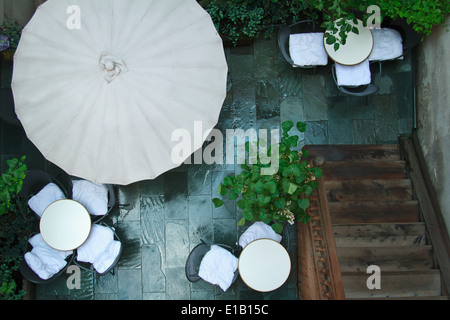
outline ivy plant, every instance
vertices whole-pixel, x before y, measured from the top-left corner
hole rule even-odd
[[[2,174],[0,181],[0,216],[4,214],[9,211],[16,211],[16,207],[15,198],[22,188],[23,181],[27,170],[26,164],[24,164],[25,156],[23,156],[20,160],[16,158],[12,159],[6,161],[8,167],[5,173]]]
[[[217,192],[223,197],[237,201],[237,204],[243,215],[237,225],[243,225],[248,221],[252,222],[261,221],[271,226],[275,232],[282,233],[284,223],[293,224],[296,219],[306,224],[310,218],[306,210],[310,204],[309,197],[318,185],[317,178],[322,176],[322,170],[316,167],[312,167],[306,159],[309,153],[305,150],[298,150],[298,144],[299,136],[289,133],[294,126],[292,121],[282,122],[282,134],[279,144],[269,147],[267,151],[269,155],[273,147],[278,148],[279,160],[279,169],[274,173],[269,175],[263,174],[261,169],[270,166],[270,164],[262,164],[259,158],[257,163],[250,164],[246,158],[246,163],[241,165],[243,170],[235,176],[227,175],[219,186]],[[214,207],[220,207],[225,203],[221,198],[213,198]],[[305,132],[306,126],[304,122],[296,122],[296,128],[301,132]],[[246,150],[249,151],[249,144],[246,144]]]
[[[411,25],[416,32],[424,37],[429,35],[434,26],[444,24],[446,15],[450,13],[450,2],[447,0],[350,0],[343,1],[339,0],[297,0],[308,4],[309,8],[315,8],[317,11],[322,13],[322,28],[332,31],[325,34],[327,44],[334,45],[334,49],[338,50],[340,45],[345,43],[349,32],[358,33],[358,29],[353,27],[352,23],[356,23],[356,13],[360,14],[364,26],[368,25],[368,21],[373,22],[374,14],[378,15],[377,20],[380,24],[384,18],[395,19],[405,19],[407,23]],[[338,19],[339,23],[335,24]]]
[[[19,264],[25,252],[28,236],[31,232],[33,221],[28,218],[29,208],[24,203],[20,203],[17,195],[22,188],[23,181],[26,175],[27,167],[25,163],[25,155],[19,159],[15,158],[6,161],[7,167],[6,171],[1,175],[0,184],[0,300],[12,300],[21,299],[25,293],[15,280],[20,279],[19,269]],[[19,205],[24,211],[19,210]]]
[[[280,24],[288,25],[304,19],[311,19],[317,21],[322,21],[322,27],[332,32],[325,34],[327,43],[334,46],[337,51],[340,45],[345,43],[349,32],[359,33],[353,26],[351,22],[355,23],[357,14],[366,26],[372,20],[374,11],[367,10],[371,7],[376,7],[380,23],[385,18],[395,19],[404,18],[413,28],[417,32],[424,37],[429,35],[434,26],[445,23],[445,18],[450,12],[450,1],[446,0],[198,0],[199,4],[209,13],[220,35],[235,45],[241,37],[256,38],[263,31],[266,36],[270,36]],[[341,22],[337,25],[333,22],[342,18]]]

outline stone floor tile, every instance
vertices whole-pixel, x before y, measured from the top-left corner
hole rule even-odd
[[[278,49],[277,42],[273,40],[275,39],[258,38],[254,43],[254,61],[255,77],[272,77],[277,76],[277,57]]]
[[[141,201],[141,218],[140,222],[141,234],[141,238],[142,244],[156,244],[163,248],[164,248],[165,234],[165,220],[164,207],[165,205],[164,196],[142,196]]]
[[[378,96],[374,96],[374,104],[376,133],[377,141],[378,143],[382,141],[386,142],[387,141],[395,142],[398,138],[398,119],[397,96],[395,95],[382,95]]]
[[[172,220],[166,223],[165,232],[166,237],[165,238],[165,258],[165,269],[170,268],[180,268],[185,266],[186,258],[190,252],[189,239],[189,228],[187,220]]]
[[[353,144],[376,144],[376,139],[375,120],[369,119],[357,119],[352,121],[352,128]]]
[[[272,118],[280,116],[278,82],[278,78],[262,78],[256,80],[256,87],[255,89],[256,95],[255,99],[256,103],[256,115],[257,119],[265,119]]]
[[[166,295],[165,299],[170,300],[188,300],[191,298],[190,293],[190,284],[185,275],[185,270],[184,265],[183,267],[173,268],[166,268],[165,273],[166,271]]]
[[[124,268],[124,269],[139,268],[141,267],[141,244],[142,246],[141,226],[140,221],[123,221],[118,224],[116,231],[121,241],[122,245],[122,252],[121,257],[118,263],[119,269]]]
[[[213,239],[213,215],[212,210],[213,204],[212,199],[210,195],[202,195],[200,196],[189,196],[189,237],[190,243],[194,244],[199,243],[203,240],[210,243]]]
[[[142,292],[142,284],[141,269],[118,269],[118,300],[142,300],[143,295]]]
[[[328,140],[328,122],[326,121],[308,121],[304,123],[306,123],[305,140],[306,145],[313,145],[317,144],[318,145],[327,144]]]
[[[312,121],[327,120],[327,100],[325,94],[325,79],[323,75],[305,75],[302,80],[303,86],[303,108],[304,116],[305,120]]]
[[[163,254],[160,247],[156,245],[147,244],[142,247],[142,288],[143,292],[165,292],[165,277],[163,263]]]

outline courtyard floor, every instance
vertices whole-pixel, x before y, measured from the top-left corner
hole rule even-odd
[[[218,185],[226,175],[236,173],[240,166],[232,164],[215,165],[199,164],[183,165],[153,180],[143,181],[126,186],[115,186],[120,204],[130,204],[127,208],[117,208],[106,220],[116,228],[123,244],[123,252],[114,274],[99,277],[83,271],[81,289],[68,289],[65,275],[51,284],[36,286],[36,300],[62,299],[79,300],[172,300],[224,299],[249,300],[254,299],[297,300],[297,281],[295,225],[288,228],[283,234],[282,243],[287,247],[292,263],[292,267],[289,279],[281,288],[269,293],[261,293],[248,288],[239,278],[226,293],[216,296],[196,284],[191,284],[185,277],[185,262],[190,250],[202,240],[236,246],[239,236],[247,226],[236,227],[241,217],[234,201],[226,201],[223,207],[215,208],[211,200],[215,197]],[[259,39],[249,46],[225,48],[229,69],[228,92],[216,128],[223,132],[227,129],[269,129],[280,128],[280,123],[285,120],[304,121],[307,125],[306,133],[300,135],[301,144],[369,144],[396,143],[399,135],[410,133],[414,125],[414,67],[411,54],[400,60],[385,63],[380,77],[377,66],[372,70],[373,80],[381,89],[376,95],[361,98],[340,95],[331,75],[331,60],[327,66],[310,69],[293,68],[282,58],[274,36],[272,39]],[[23,155],[27,156],[27,164],[30,169],[44,169],[55,175],[61,174],[61,170],[46,160],[27,138],[22,128],[1,122],[1,134],[0,147],[2,172],[7,159]],[[3,88],[10,86],[11,68],[3,65],[0,84]]]

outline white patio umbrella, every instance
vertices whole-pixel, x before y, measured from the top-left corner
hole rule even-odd
[[[29,138],[46,158],[70,174],[98,183],[125,184],[156,177],[164,172],[180,165],[182,161],[174,162],[171,155],[175,143],[170,139],[175,129],[185,129],[194,134],[194,123],[200,121],[204,132],[208,132],[216,125],[226,93],[227,66],[221,39],[217,33],[209,15],[193,0],[49,0],[37,9],[36,13],[24,29],[15,55],[12,86],[17,114]],[[204,139],[192,142],[192,151],[200,148]]]

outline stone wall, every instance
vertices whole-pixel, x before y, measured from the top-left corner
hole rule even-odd
[[[430,176],[434,185],[446,225],[447,229],[450,233],[450,119],[450,33],[443,25],[434,29],[431,35],[421,43],[417,51],[417,73],[416,77],[417,97],[417,125],[419,141],[428,167]],[[445,23],[450,24],[450,16],[448,16]]]

